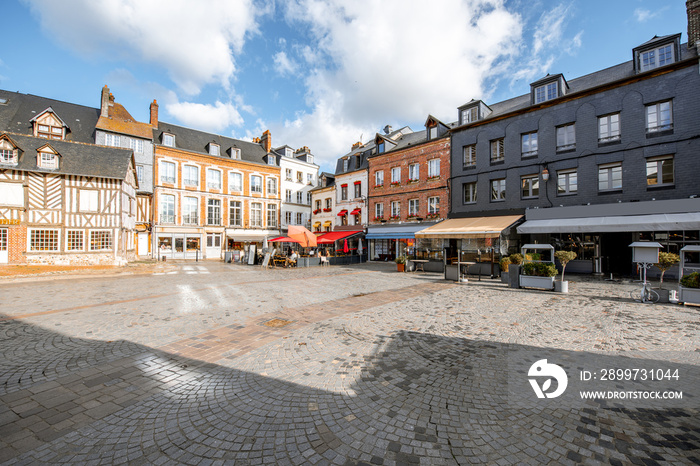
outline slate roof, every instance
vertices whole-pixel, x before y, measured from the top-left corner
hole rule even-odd
[[[354,148],[348,153],[337,159],[335,173],[336,176],[361,170],[368,169],[368,158],[371,157],[376,150],[376,145],[374,139],[373,140],[361,146]],[[412,131],[407,125],[401,128],[386,134],[381,135],[383,138],[392,140],[395,143],[402,137]],[[344,166],[343,159],[350,158],[347,171],[343,170]],[[355,160],[356,156],[360,158],[360,162],[359,166],[356,165]],[[388,151],[390,146],[385,145]],[[405,135],[404,130],[408,130]],[[390,150],[394,150],[392,146]]]
[[[639,73],[635,73],[633,59],[626,62],[567,81],[568,87],[566,95],[570,95],[620,80],[633,77]],[[531,94],[529,93],[489,105],[493,112],[486,117],[476,122],[463,125],[458,128],[460,128],[487,121],[496,117],[512,112],[536,106],[531,104]],[[681,44],[681,54],[680,61],[696,57],[697,55],[694,49],[688,49],[686,44]],[[650,41],[656,42],[663,38],[654,38]],[[676,37],[674,36],[665,36],[664,38],[668,37]]]
[[[137,122],[122,105],[113,101],[108,108],[108,117],[104,117],[100,116],[96,124],[97,128],[112,132],[139,137],[145,139],[151,139],[153,135],[152,131],[153,127],[148,123]]]
[[[133,156],[132,150],[87,144],[48,139],[5,132],[9,137],[19,148],[19,156],[18,165],[0,164],[0,169],[10,169],[26,171],[58,174],[88,176],[123,180],[127,175]],[[36,150],[48,144],[60,155],[58,169],[45,169],[37,166]]]
[[[310,190],[310,192],[313,192],[323,190],[334,187],[335,185],[335,175],[327,172],[323,172],[318,176],[319,180],[319,184],[320,183],[323,177],[327,177],[327,182],[326,186],[324,186],[320,185]]]
[[[95,142],[94,130],[99,116],[99,109],[74,104],[29,94],[0,90],[0,99],[6,99],[7,103],[0,103],[0,130],[29,135],[33,134],[31,120],[51,106],[55,113],[68,126],[66,140],[90,144]]]
[[[175,148],[189,151],[205,155],[209,155],[207,149],[207,144],[214,143],[220,146],[220,157],[224,159],[230,159],[228,151],[232,148],[239,149],[241,155],[240,160],[259,164],[266,165],[267,153],[260,143],[249,142],[179,126],[165,122],[159,122],[157,129],[153,128],[153,139],[155,144],[162,145],[162,133],[168,133],[175,136]]]

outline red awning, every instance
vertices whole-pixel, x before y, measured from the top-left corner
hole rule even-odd
[[[357,185],[361,184],[362,183],[361,180],[357,180],[359,181],[355,181],[354,184]]]
[[[361,212],[361,208],[357,208],[353,210],[350,214],[351,215],[359,215]]]
[[[336,215],[341,216],[345,216],[348,212],[348,210],[344,209],[342,210]]]
[[[362,233],[362,231],[337,231],[335,232],[329,232],[323,235],[318,237],[317,244],[326,244],[333,243],[338,240]]]
[[[348,185],[346,182],[345,184],[341,184],[341,187],[347,187]]]
[[[291,238],[282,236],[282,237],[275,238],[267,241],[271,242],[287,242],[296,243],[298,244],[299,242]]]

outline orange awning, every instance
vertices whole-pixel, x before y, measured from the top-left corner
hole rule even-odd
[[[499,237],[501,232],[523,218],[522,214],[511,216],[476,217],[445,220],[432,226],[414,233],[416,238],[423,238],[444,239],[495,238]]]

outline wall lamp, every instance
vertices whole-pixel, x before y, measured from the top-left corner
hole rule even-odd
[[[543,181],[546,182],[549,180],[549,172],[547,166],[548,165],[545,165],[541,173]]]

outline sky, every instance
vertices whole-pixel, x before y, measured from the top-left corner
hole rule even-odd
[[[309,147],[323,170],[333,172],[336,159],[349,152],[353,143],[369,141],[387,125],[421,130],[429,114],[448,124],[456,120],[458,107],[474,98],[491,104],[530,92],[528,85],[549,73],[562,73],[569,80],[630,60],[633,48],[655,36],[682,33],[682,43],[688,39],[685,0],[434,0],[196,0],[3,0],[4,25],[0,32],[0,88],[99,108],[101,87],[106,85],[137,121],[148,122],[150,101],[158,100],[159,120],[249,141],[270,129],[273,146]]]

